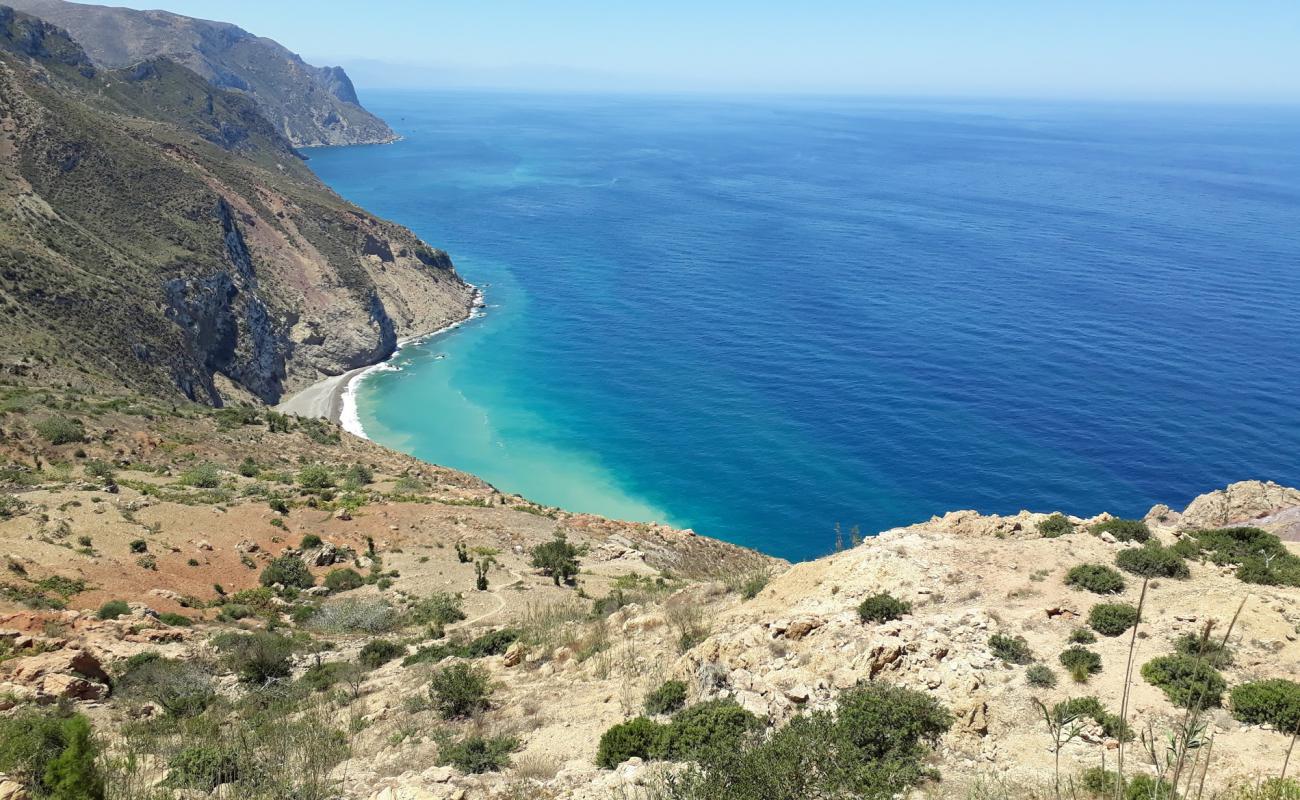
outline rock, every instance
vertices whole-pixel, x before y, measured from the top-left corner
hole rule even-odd
[[[345,507],[339,507],[334,514],[334,519],[342,521],[348,521],[352,520],[352,516],[349,510]]]
[[[6,665],[9,671],[7,681],[32,691],[37,701],[65,698],[74,700],[95,701],[104,699],[109,693],[110,679],[99,660],[85,650],[62,649],[10,660]]]
[[[525,653],[523,646],[520,643],[516,642],[509,646],[503,656],[503,666],[508,667],[512,667],[520,664],[523,660]]]
[[[243,555],[248,555],[259,551],[261,547],[257,543],[247,539],[240,541],[235,547],[235,551]]]
[[[314,586],[302,591],[304,595],[312,597],[323,597],[330,594],[330,589],[325,586]]]
[[[825,624],[825,620],[818,617],[807,617],[797,619],[789,623],[785,631],[786,638],[792,640],[799,640],[803,638],[813,631],[821,627]]]
[[[1284,487],[1272,482],[1244,481],[1229,485],[1227,488],[1199,496],[1191,502],[1183,512],[1180,525],[1186,529],[1224,526],[1254,522],[1286,510],[1300,507],[1300,490]]]
[[[196,545],[197,550],[202,551],[211,551],[214,549],[211,543],[205,540],[200,540]]]
[[[0,775],[0,800],[29,800],[30,796],[23,786]]]
[[[811,695],[811,691],[805,686],[801,685],[797,685],[783,690],[783,695],[788,699],[795,703],[802,704],[807,702]]]

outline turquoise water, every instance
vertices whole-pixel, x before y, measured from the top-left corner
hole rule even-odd
[[[407,138],[396,145],[312,151],[311,164],[340,193],[449,251],[462,275],[485,289],[487,316],[400,354],[359,388],[358,415],[372,439],[477,474],[501,488],[576,510],[675,523],[795,559],[829,551],[834,523],[875,531],[953,509],[1142,513],[1156,501],[1179,505],[1201,492],[1248,477],[1300,484],[1300,114],[1295,110],[639,98],[388,93],[366,99]]]

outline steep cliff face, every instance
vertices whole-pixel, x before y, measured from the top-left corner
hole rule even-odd
[[[0,357],[12,363],[33,359],[139,388],[174,391],[212,405],[246,394],[268,403],[321,377],[381,359],[393,351],[398,337],[428,331],[465,317],[473,296],[447,259],[404,229],[373,217],[338,197],[315,178],[288,142],[243,93],[220,90],[181,65],[159,58],[119,70],[98,70],[62,30],[5,8],[0,11],[0,305]]]
[[[108,68],[122,68],[163,55],[184,65],[218,87],[248,94],[274,126],[295,146],[384,143],[398,138],[387,124],[362,108],[350,79],[341,67],[315,67],[270,39],[259,37],[230,24],[196,19],[161,11],[146,11],[64,2],[60,0],[14,0],[13,7],[67,29],[96,65]]]

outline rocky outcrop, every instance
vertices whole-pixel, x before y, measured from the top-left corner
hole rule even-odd
[[[258,37],[231,24],[201,20],[161,11],[145,11],[48,0],[11,0],[10,5],[67,29],[97,65],[111,69],[131,66],[163,55],[189,67],[217,87],[242,92],[252,98],[265,117],[295,146],[385,143],[398,138],[387,124],[361,107],[352,83],[342,67],[314,67],[269,38]]]
[[[1242,525],[1261,527],[1285,539],[1300,540],[1300,490],[1281,486],[1272,482],[1245,481],[1234,483],[1223,489],[1200,496],[1191,502],[1176,520],[1184,528],[1209,528]]]

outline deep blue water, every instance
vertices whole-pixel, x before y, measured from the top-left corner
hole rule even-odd
[[[397,145],[312,151],[311,164],[338,192],[448,251],[467,280],[487,287],[488,316],[398,356],[400,371],[378,373],[359,390],[360,417],[371,437],[433,461],[477,472],[504,489],[580,510],[663,520],[796,559],[828,552],[835,522],[872,532],[955,509],[1141,513],[1157,501],[1179,506],[1201,492],[1249,477],[1300,484],[1300,113],[1295,110],[911,103],[856,100],[746,100],[386,93],[366,101],[407,138]]]

